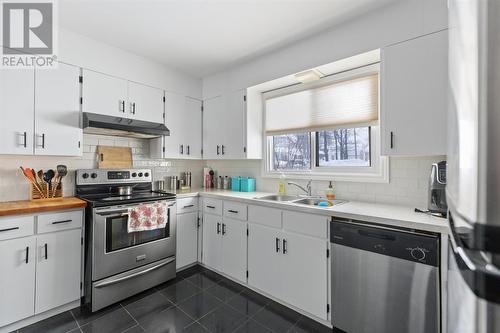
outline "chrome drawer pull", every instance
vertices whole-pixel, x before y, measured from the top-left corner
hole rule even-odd
[[[238,212],[239,211],[233,210],[228,210],[228,212],[237,214]]]
[[[19,229],[19,227],[11,227],[13,228],[1,229],[0,228],[0,232],[3,232],[15,230]]]
[[[56,225],[55,224],[67,223],[72,222],[72,221],[70,218],[69,220],[65,220],[52,222],[52,224]]]
[[[194,204],[189,204],[191,205],[187,205],[183,206],[183,208],[187,208],[194,207]]]

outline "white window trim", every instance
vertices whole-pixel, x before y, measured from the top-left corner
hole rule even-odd
[[[262,120],[263,124],[263,147],[264,157],[261,169],[261,177],[266,178],[278,178],[283,174],[292,179],[334,180],[336,181],[359,182],[389,183],[389,158],[386,156],[381,156],[381,134],[379,122],[371,126],[371,166],[367,167],[316,167],[316,152],[315,135],[311,134],[311,170],[294,170],[290,171],[284,170],[271,170],[272,151],[269,140],[265,131],[265,127],[266,98],[274,97],[333,83],[338,81],[342,81],[348,78],[369,74],[375,71],[379,72],[380,65],[378,63],[327,76],[315,82],[304,84],[299,84],[278,89],[262,94],[263,114]],[[379,121],[380,123],[380,106],[379,108]]]

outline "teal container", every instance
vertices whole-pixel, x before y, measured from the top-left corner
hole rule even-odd
[[[231,187],[232,191],[240,191],[241,187],[241,177],[232,177],[231,182]]]
[[[254,178],[249,178],[243,177],[245,178],[241,178],[240,183],[240,191],[243,192],[255,192],[256,190],[256,179]]]

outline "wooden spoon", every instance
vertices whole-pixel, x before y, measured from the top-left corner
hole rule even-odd
[[[24,176],[32,183],[35,188],[40,194],[44,199],[46,197],[43,191],[38,184],[33,176],[32,169],[27,168],[23,168],[21,165],[20,169],[22,170]]]

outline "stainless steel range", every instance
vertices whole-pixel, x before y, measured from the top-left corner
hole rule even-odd
[[[176,225],[176,209],[175,194],[167,193],[159,193],[152,190],[152,173],[150,169],[86,169],[76,171],[76,195],[87,202],[86,221],[85,295],[84,302],[90,305],[93,312],[175,277]],[[144,231],[128,232],[128,210],[143,203],[167,202],[166,223],[164,228]]]

